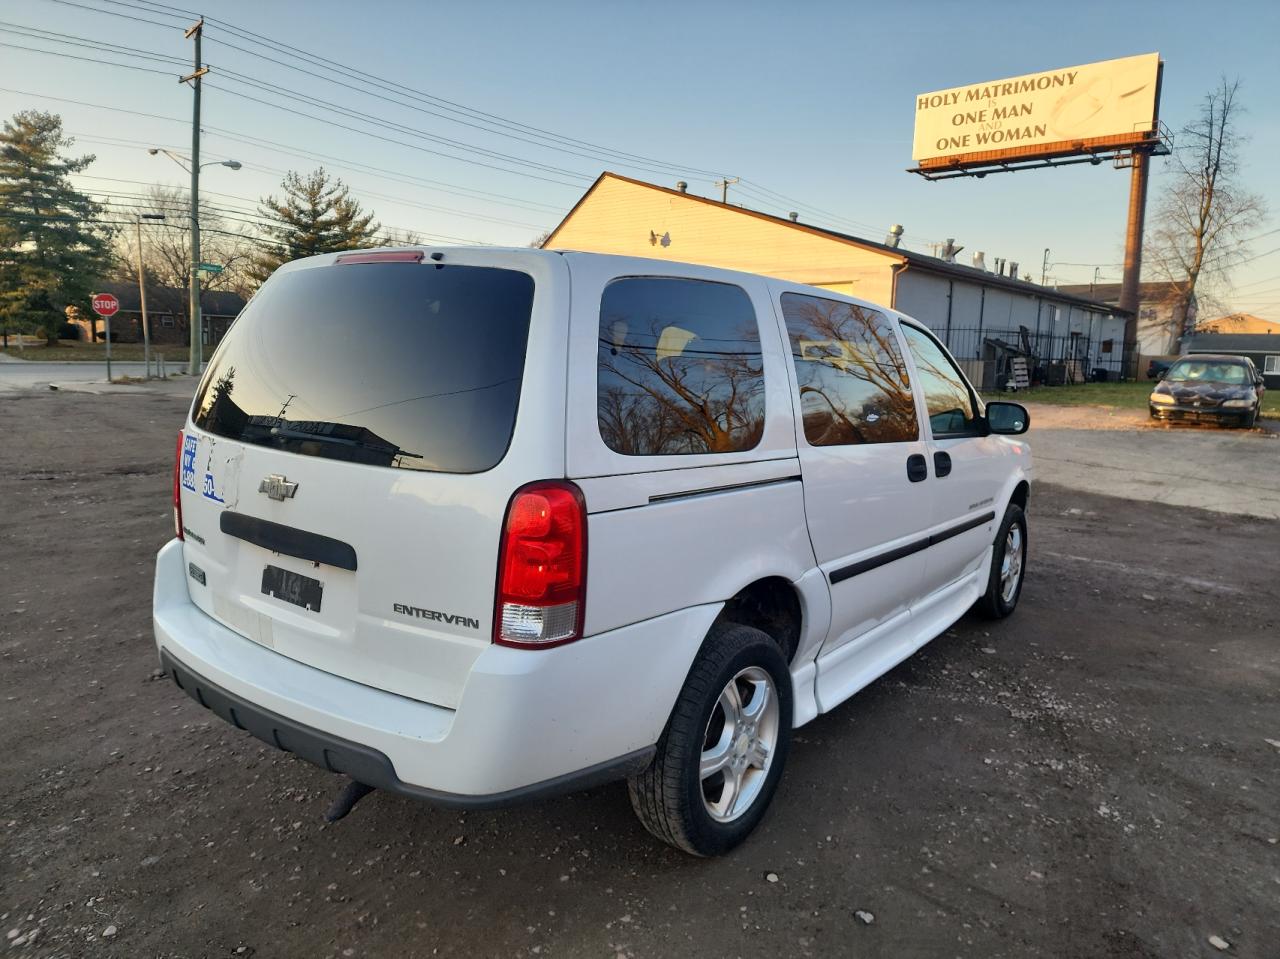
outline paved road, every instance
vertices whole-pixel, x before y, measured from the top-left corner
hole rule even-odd
[[[1027,436],[1033,451],[1037,480],[1130,499],[1280,520],[1280,435],[1272,429],[1277,421],[1262,421],[1265,427],[1251,431],[1209,427],[1154,425],[1144,411],[1108,411],[1095,407],[1065,408],[1030,404],[1032,427]]]
[[[99,386],[104,390],[123,390],[121,385],[106,385],[106,363],[86,362],[31,362],[14,360],[0,363],[0,393],[46,388],[51,384],[64,383],[87,389]],[[179,373],[181,368],[169,363],[168,372],[176,374],[167,385],[153,384],[155,389],[167,392],[194,391],[194,384]],[[145,371],[143,362],[112,362],[112,377],[143,377]]]

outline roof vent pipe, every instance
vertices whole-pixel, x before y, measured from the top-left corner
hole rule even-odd
[[[1010,261],[1008,264],[1008,274],[1010,278],[1017,279],[1018,277],[1018,273],[1019,263],[1016,261]]]
[[[981,271],[986,272],[985,255],[984,251],[978,251],[973,254],[972,263],[974,268]]]
[[[682,180],[677,182],[676,186],[677,190],[681,193],[687,193],[688,183]]]
[[[904,227],[900,224],[893,224],[890,228],[884,242],[885,245],[891,248],[896,248],[900,245],[901,238],[904,232]]]
[[[793,211],[788,213],[788,217],[791,222],[798,222],[798,212]]]

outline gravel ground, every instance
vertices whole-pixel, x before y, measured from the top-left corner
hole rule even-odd
[[[773,811],[749,843],[720,861],[697,861],[653,842],[633,820],[621,785],[511,811],[459,814],[376,793],[335,826],[321,819],[340,782],[221,723],[157,674],[148,618],[153,554],[168,536],[172,444],[182,405],[175,397],[8,393],[0,422],[0,742],[0,928],[6,955],[147,957],[246,956],[882,956],[1135,957],[1224,955],[1280,956],[1280,585],[1280,523],[1110,498],[1042,484],[1032,492],[1030,566],[1019,613],[996,626],[969,618],[841,708],[801,729]]]
[[[1033,429],[1067,429],[1144,431],[1149,430],[1159,433],[1227,433],[1240,437],[1273,437],[1280,433],[1280,419],[1259,419],[1256,427],[1249,431],[1209,424],[1173,423],[1153,420],[1145,408],[1138,409],[1092,405],[1059,405],[1046,403],[1028,402],[1024,404],[1030,413]],[[1011,396],[1012,401],[1017,402],[1017,396]]]

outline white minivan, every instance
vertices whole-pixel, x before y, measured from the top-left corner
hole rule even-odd
[[[792,730],[834,708],[975,607],[993,618],[1009,615],[1019,599],[1027,545],[1026,508],[1031,474],[1026,411],[1014,403],[982,403],[960,368],[925,326],[883,307],[785,281],[691,265],[585,253],[471,248],[414,248],[325,255],[286,264],[259,290],[214,354],[177,443],[173,495],[176,538],[158,553],[153,620],[161,663],[185,692],[232,724],[357,783],[460,808],[505,805],[626,778],[637,816],[655,836],[697,855],[719,854],[745,839],[766,811],[782,774]]]

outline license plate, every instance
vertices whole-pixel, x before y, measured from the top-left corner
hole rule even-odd
[[[323,588],[321,581],[280,568],[268,565],[264,569],[262,580],[262,593],[314,612],[320,611]]]

